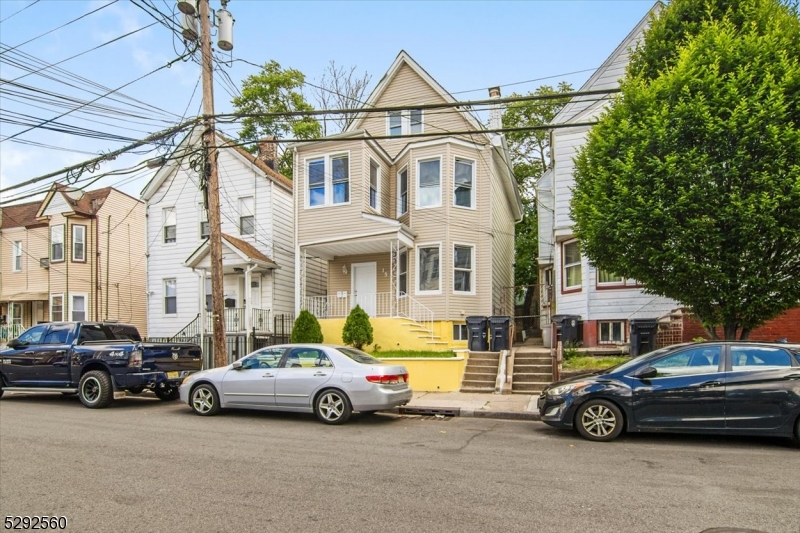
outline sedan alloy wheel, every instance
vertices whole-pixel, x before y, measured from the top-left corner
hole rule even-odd
[[[214,387],[208,384],[201,384],[191,391],[190,403],[196,414],[203,416],[209,416],[217,414],[220,408],[218,395]]]
[[[336,390],[327,390],[322,392],[316,400],[315,411],[320,421],[329,424],[340,424],[345,422],[350,418],[352,411],[349,400],[346,395]]]

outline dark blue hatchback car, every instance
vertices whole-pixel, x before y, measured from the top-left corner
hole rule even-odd
[[[619,436],[623,430],[783,436],[800,439],[800,346],[776,343],[724,341],[707,342],[675,345],[640,356],[611,369],[554,383],[544,390],[537,401],[542,421],[554,427],[577,429],[580,435],[593,441],[610,441]]]

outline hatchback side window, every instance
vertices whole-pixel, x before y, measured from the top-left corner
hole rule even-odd
[[[41,344],[46,331],[49,326],[45,325],[40,326],[35,326],[30,328],[24,332],[18,337],[18,341],[22,344],[27,345],[36,345]]]
[[[762,346],[731,346],[732,371],[752,371],[770,369],[791,367],[792,363],[789,353],[782,349]]]
[[[720,358],[721,346],[699,346],[676,353],[661,359],[650,365],[658,371],[657,377],[687,376],[717,372]]]

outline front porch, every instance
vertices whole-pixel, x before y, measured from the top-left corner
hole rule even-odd
[[[48,306],[48,293],[40,293],[28,292],[16,294],[3,298],[0,302],[0,339],[10,340],[17,337],[28,328],[38,323],[48,320],[49,313]]]
[[[235,334],[245,334],[254,331],[259,334],[268,334],[272,332],[271,323],[271,317],[272,313],[270,309],[265,309],[240,307],[238,308],[225,308],[223,319],[226,333]],[[195,318],[178,332],[174,337],[190,337],[202,335],[209,335],[213,333],[213,317],[211,311],[207,310],[202,313],[198,313]]]

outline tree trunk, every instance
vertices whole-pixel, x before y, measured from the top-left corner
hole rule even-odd
[[[707,334],[711,340],[719,340],[718,336],[717,336],[715,327],[709,326],[703,326]]]
[[[740,336],[740,340],[747,340],[749,337],[751,330],[748,328],[744,328],[743,326]]]

